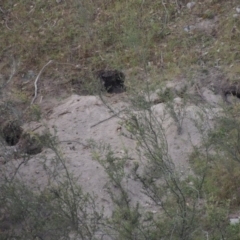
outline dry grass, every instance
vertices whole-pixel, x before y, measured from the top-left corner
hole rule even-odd
[[[202,68],[209,69],[216,67],[225,73],[229,79],[235,81],[239,79],[240,71],[239,53],[240,45],[240,17],[234,18],[238,1],[202,0],[196,1],[196,6],[190,11],[186,6],[187,1],[173,0],[165,1],[112,1],[108,0],[94,1],[62,0],[59,4],[55,1],[43,1],[21,0],[14,4],[6,0],[3,0],[0,7],[1,28],[0,49],[0,83],[3,87],[7,84],[9,94],[5,98],[24,106],[29,105],[34,95],[34,81],[40,70],[50,59],[54,62],[44,70],[38,83],[38,98],[35,103],[51,98],[63,98],[75,91],[79,94],[90,94],[95,87],[93,75],[96,70],[105,68],[123,70],[127,75],[126,81],[129,89],[141,85],[141,81],[146,79],[146,73],[153,84],[152,89],[162,81],[188,76]],[[196,26],[200,29],[187,32],[183,29],[189,26]]]
[[[239,50],[240,18],[232,18],[238,1],[210,1],[206,0],[198,1],[196,7],[190,11],[185,7],[179,8],[180,1],[167,1],[164,5],[164,1],[138,1],[134,0],[122,2],[106,0],[102,1],[85,1],[81,2],[76,0],[62,1],[58,4],[54,1],[46,1],[42,2],[29,0],[13,4],[8,1],[4,0],[1,6],[2,30],[1,29],[0,51],[2,55],[14,56],[19,62],[18,72],[23,73],[30,69],[39,70],[44,63],[51,59],[61,63],[70,64],[65,66],[72,73],[77,64],[82,71],[108,67],[112,68],[127,69],[135,66],[156,68],[167,73],[169,71],[179,73],[178,68],[182,69],[197,65],[205,65],[214,66],[218,64],[228,71],[231,66],[231,72],[239,73],[240,64],[238,60]],[[183,28],[188,25],[195,25],[197,17],[210,21],[217,17],[214,29],[186,33]],[[55,68],[61,68],[56,64]],[[51,71],[53,75],[58,74]]]
[[[129,88],[136,85],[145,78],[139,75],[148,74],[154,86],[162,81],[184,76],[195,76],[192,73],[202,68],[205,72],[214,68],[218,68],[231,80],[235,81],[239,79],[240,71],[239,53],[240,45],[240,17],[234,18],[238,1],[208,0],[196,0],[196,6],[191,10],[186,8],[187,1],[174,0],[146,1],[133,0],[127,1],[97,0],[84,1],[76,0],[63,0],[59,3],[52,0],[41,1],[25,0],[14,1],[2,0],[0,6],[1,35],[0,40],[0,73],[1,97],[6,105],[0,109],[4,116],[0,116],[0,124],[7,117],[12,116],[24,120],[23,114],[27,115],[28,120],[39,120],[42,116],[41,108],[37,105],[32,105],[28,112],[17,112],[19,107],[26,109],[34,98],[34,82],[39,72],[48,61],[53,60],[52,64],[45,69],[38,80],[38,99],[33,102],[38,104],[40,99],[62,97],[75,91],[82,94],[94,87],[93,76],[95,71],[101,69],[119,69],[128,73],[127,80]],[[216,199],[229,200],[229,194],[233,205],[239,206],[239,197],[235,194],[238,189],[239,171],[235,166],[235,161],[231,169],[226,169],[223,163],[207,176],[206,192],[213,192]],[[61,205],[66,199],[47,193],[52,203],[59,203],[58,209],[62,209]],[[63,229],[68,227],[63,220],[56,223],[51,229],[56,227]],[[187,26],[199,26],[191,31],[185,31]],[[41,196],[32,196],[34,200],[41,202]],[[40,232],[50,231],[44,224]],[[196,161],[196,168],[201,169],[201,161]],[[31,213],[32,209],[37,207],[29,205],[27,211]],[[54,205],[49,205],[49,208],[54,214],[55,210]],[[51,214],[53,220],[58,219],[59,215]],[[69,222],[70,217],[65,214],[63,219]],[[30,237],[35,237],[35,227],[30,225],[34,234]],[[67,192],[63,192],[62,196],[69,196]],[[22,212],[17,213],[16,218],[21,216]],[[27,221],[26,230],[30,229]],[[70,194],[77,194],[73,190]],[[73,215],[72,221],[76,223]],[[213,186],[217,191],[212,191]],[[123,216],[118,216],[121,221]],[[3,91],[6,87],[8,91]],[[27,215],[26,219],[31,219]],[[56,239],[60,239],[56,234]]]

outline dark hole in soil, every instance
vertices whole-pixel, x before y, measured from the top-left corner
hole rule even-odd
[[[97,78],[100,79],[101,83],[101,84],[105,90],[109,93],[120,93],[126,90],[124,84],[125,79],[125,75],[120,71],[116,70],[101,70],[97,72]]]
[[[224,95],[224,99],[228,104],[232,103],[232,100],[229,100],[229,96],[233,96],[239,99],[240,99],[240,89],[238,84],[233,84],[235,85],[224,87],[226,88],[222,88]]]
[[[4,139],[9,146],[13,146],[17,144],[21,136],[23,131],[20,125],[15,121],[10,121],[5,124],[2,129],[2,134]]]
[[[229,91],[225,91],[225,96],[230,95],[232,95],[238,98],[240,98],[240,91],[236,90],[227,90]]]

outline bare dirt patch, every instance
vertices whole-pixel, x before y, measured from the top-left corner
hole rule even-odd
[[[136,161],[143,165],[147,163],[140,162],[136,152],[137,142],[130,137],[126,137],[127,131],[124,124],[127,120],[129,103],[123,101],[125,94],[114,95],[110,98],[103,97],[111,108],[108,108],[99,97],[93,96],[83,96],[73,95],[60,103],[54,108],[47,118],[40,122],[31,122],[24,125],[24,129],[34,133],[43,133],[46,128],[54,135],[58,138],[59,150],[66,160],[66,164],[69,170],[74,176],[78,178],[78,183],[83,187],[84,191],[94,194],[97,198],[98,204],[105,207],[105,212],[108,216],[112,210],[112,205],[111,200],[105,189],[108,179],[106,173],[100,164],[92,159],[92,151],[88,141],[93,140],[99,144],[103,143],[110,144],[116,156],[121,158],[127,150],[129,158],[124,169],[129,173],[129,179],[126,179],[126,186],[130,194],[132,203],[140,202],[141,205],[151,209],[154,205],[150,199],[142,193],[142,185],[131,177],[131,169]],[[176,168],[185,176],[191,173],[190,167],[188,161],[188,157],[194,146],[199,146],[203,137],[211,127],[213,123],[215,115],[219,113],[221,109],[217,104],[221,99],[221,94],[217,101],[215,95],[212,91],[207,93],[202,89],[206,97],[206,106],[212,105],[210,109],[204,105],[198,106],[190,103],[185,104],[181,98],[177,96],[175,97],[171,108],[165,103],[156,104],[151,107],[154,114],[165,131],[168,148],[168,153]],[[33,187],[42,186],[46,186],[47,182],[47,176],[42,164],[51,165],[51,160],[54,156],[53,152],[46,149],[41,153],[31,157],[27,164],[21,167],[18,174]],[[13,165],[18,166],[20,159],[6,166],[13,170]],[[195,123],[200,121],[202,125],[201,130],[196,127]],[[133,111],[137,116],[141,116],[141,111]],[[61,168],[57,174],[61,176]],[[200,115],[204,116],[202,121]]]

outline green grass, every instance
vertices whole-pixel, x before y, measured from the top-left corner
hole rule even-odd
[[[192,78],[195,72],[210,73],[212,68],[217,67],[232,81],[238,81],[240,73],[239,51],[240,47],[240,18],[232,18],[239,1],[201,0],[191,11],[184,7],[180,9],[179,4],[186,1],[173,0],[165,1],[142,1],[138,0],[122,1],[99,0],[93,1],[63,0],[58,4],[54,1],[45,1],[21,0],[17,2],[2,0],[0,12],[1,26],[0,49],[0,72],[3,76],[3,84],[9,82],[9,91],[3,96],[5,103],[1,119],[15,113],[19,105],[29,105],[33,97],[34,89],[33,79],[26,81],[22,81],[29,70],[33,70],[37,74],[50,59],[55,61],[45,69],[39,82],[39,88],[43,99],[47,96],[55,97],[61,90],[71,94],[74,90],[81,94],[85,90],[88,94],[94,86],[94,71],[105,68],[122,70],[127,73],[127,80],[128,89],[136,91],[147,76],[153,81],[149,89],[153,89],[163,81],[181,77]],[[230,235],[226,231],[223,235],[220,230],[228,231],[227,211],[239,207],[238,185],[240,172],[238,147],[239,125],[238,117],[239,108],[237,104],[230,113],[233,119],[221,122],[208,143],[219,155],[202,155],[201,150],[195,152],[190,161],[197,176],[201,175],[204,181],[192,176],[193,187],[199,189],[199,196],[189,185],[187,181],[177,182],[172,178],[173,185],[168,185],[173,192],[182,194],[187,197],[179,204],[178,194],[168,197],[167,206],[174,217],[177,205],[183,215],[185,214],[181,207],[185,207],[189,215],[183,220],[194,219],[197,222],[189,222],[189,226],[196,228],[199,233],[199,239],[206,239],[205,230],[215,239],[220,239],[220,236],[229,236],[239,235],[239,229],[230,229]],[[1,191],[5,193],[0,200],[10,217],[10,229],[23,222],[25,238],[36,238],[38,232],[43,234],[51,232],[57,240],[60,236],[53,233],[56,228],[70,231],[79,226],[79,235],[87,233],[81,231],[81,220],[86,219],[86,232],[90,220],[98,215],[90,215],[80,208],[85,205],[94,207],[94,201],[82,193],[80,189],[71,188],[73,182],[65,167],[67,183],[59,182],[59,191],[34,194],[23,186],[3,185]],[[143,236],[138,227],[140,217],[137,206],[127,209],[113,198],[118,205],[111,223],[120,230],[119,235],[125,239],[136,234]],[[146,228],[146,234],[157,240],[169,233],[166,229],[175,230],[175,225],[172,227],[172,217],[150,223],[154,225]],[[38,220],[38,208],[44,201],[42,212],[50,211],[49,226],[40,222],[40,230],[28,219]],[[203,21],[212,21],[216,19],[214,29],[184,31],[184,27]],[[43,113],[37,103],[28,109],[28,120],[39,120]],[[194,205],[201,197],[204,203],[197,217],[191,212],[196,210]],[[114,175],[124,168],[113,165],[112,180],[116,181]],[[16,71],[12,80],[8,82],[11,71],[16,64]],[[94,233],[90,237],[99,232],[95,225],[91,224]],[[176,225],[181,227],[181,218],[175,218]],[[21,195],[27,199],[30,203],[21,201]],[[77,218],[76,213],[87,218]],[[116,164],[109,155],[110,163]],[[16,202],[10,202],[15,195]],[[197,226],[203,226],[204,231]],[[175,186],[180,187],[176,192]],[[76,199],[82,204],[77,204]],[[202,221],[199,225],[198,218]],[[232,149],[236,154],[232,155]],[[119,180],[120,190],[122,186]],[[122,192],[125,198],[124,188]]]
[[[137,66],[142,67],[151,66],[150,70],[154,70],[154,74],[164,74],[171,78],[177,76],[186,68],[202,65],[212,67],[219,63],[226,73],[230,72],[233,78],[240,73],[240,64],[238,60],[240,43],[239,42],[239,34],[240,18],[233,18],[234,11],[233,7],[237,5],[237,1],[199,1],[196,7],[190,11],[185,7],[179,10],[176,3],[181,1],[167,1],[165,5],[160,1],[142,1],[134,0],[122,2],[118,1],[79,1],[75,0],[63,1],[58,4],[54,1],[38,1],[26,0],[13,4],[8,1],[2,1],[2,25],[0,45],[0,55],[14,56],[19,62],[18,73],[23,73],[30,69],[37,71],[50,59],[60,63],[66,63],[66,65],[54,65],[45,73],[52,77],[64,74],[66,78],[88,78],[92,71],[102,68],[114,68],[126,70]],[[204,20],[212,20],[214,17],[218,19],[215,25],[215,34],[210,34],[203,31],[190,33],[186,33],[183,28],[194,23],[198,17]],[[76,64],[80,66],[80,71],[75,68]]]

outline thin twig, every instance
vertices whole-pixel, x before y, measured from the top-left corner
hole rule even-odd
[[[12,79],[16,72],[16,65],[17,65],[15,60],[13,57],[13,62],[12,66],[11,73],[8,80],[4,85],[3,88],[7,86],[8,84]]]
[[[23,159],[19,164],[15,170],[13,176],[11,177],[10,182],[12,182],[13,181],[21,166],[26,163],[26,159]]]
[[[37,83],[40,77],[40,76],[45,68],[46,67],[51,63],[54,61],[52,60],[50,60],[47,64],[43,66],[43,67],[36,78],[35,83],[34,81],[35,93],[33,100],[32,98],[31,105],[32,105],[35,100],[37,96]]]
[[[65,142],[74,142],[79,144],[83,146],[83,147],[87,147],[89,146],[79,141],[75,140],[62,140],[64,141],[59,141],[60,143]]]
[[[102,123],[111,119],[112,118],[117,116],[122,112],[126,110],[126,108],[125,108],[121,110],[109,117],[103,120],[102,120],[95,124],[89,127],[92,128]]]

